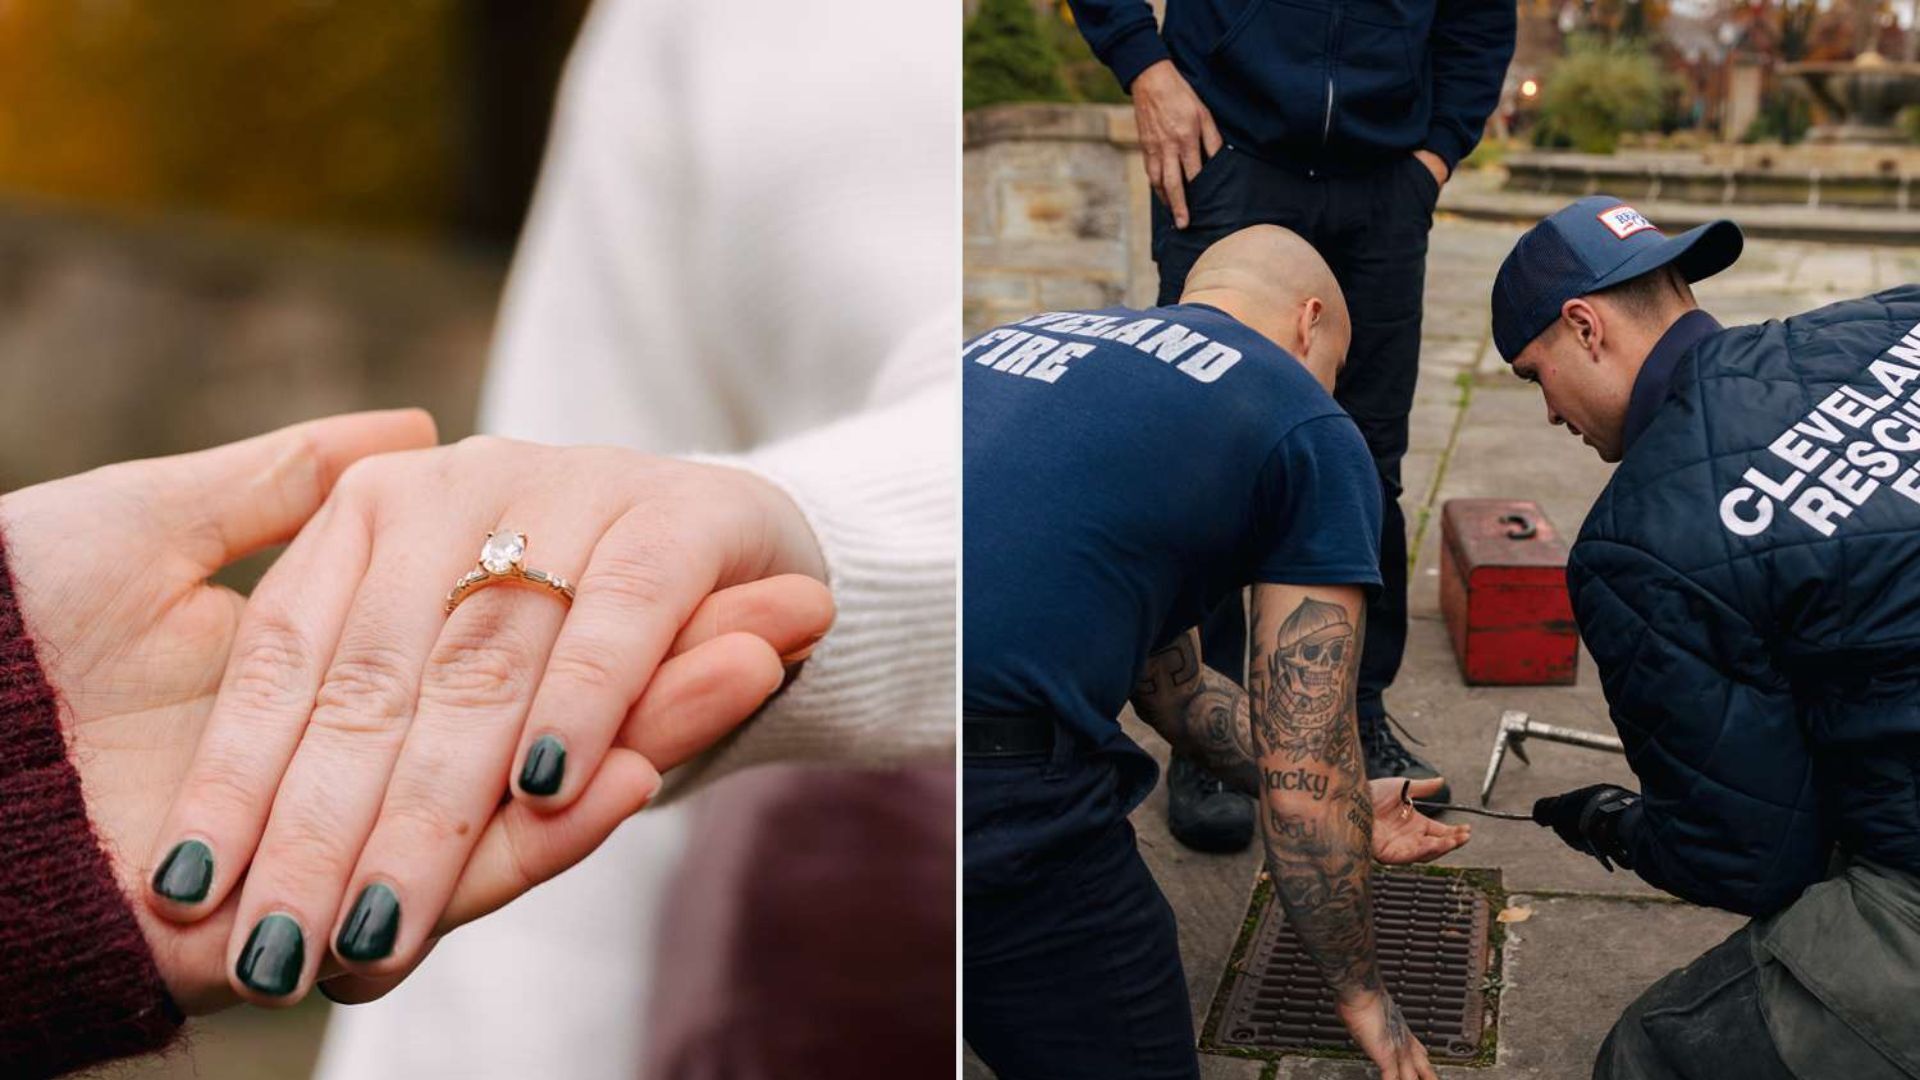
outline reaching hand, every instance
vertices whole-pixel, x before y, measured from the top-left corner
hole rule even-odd
[[[1624,817],[1641,802],[1638,794],[1611,784],[1594,784],[1565,794],[1537,799],[1531,815],[1536,823],[1552,828],[1561,839],[1576,851],[1593,856],[1611,873],[1614,862],[1631,867],[1622,834]]]
[[[1382,990],[1355,992],[1336,1001],[1336,1011],[1356,1043],[1381,1071],[1382,1080],[1439,1080],[1425,1049],[1410,1030],[1397,1004]]]
[[[1224,143],[1210,112],[1169,60],[1162,60],[1141,71],[1129,88],[1135,110],[1137,127],[1150,186],[1169,208],[1177,228],[1184,228],[1190,223],[1184,185],[1198,175],[1205,161],[1218,153]]]
[[[776,489],[745,472],[607,448],[556,448],[481,437],[450,446],[370,457],[345,472],[319,512],[260,582],[232,634],[233,654],[196,755],[150,851],[153,866],[179,851],[204,870],[181,889],[166,875],[147,896],[154,913],[190,925],[238,897],[225,954],[234,992],[259,1004],[289,1004],[311,987],[328,946],[345,969],[378,981],[410,969],[449,919],[470,914],[457,891],[462,872],[487,857],[485,827],[509,793],[504,867],[534,856],[527,836],[554,831],[582,855],[610,830],[608,807],[630,814],[655,789],[657,776],[736,727],[783,679],[780,655],[822,634],[831,616],[818,547],[798,510]],[[527,533],[524,565],[577,583],[571,608],[548,588],[480,588],[448,615],[443,602],[493,531]],[[807,602],[736,607],[753,633],[721,633],[662,664],[710,593],[761,580],[805,584]]]
[[[1432,861],[1467,843],[1472,835],[1467,824],[1445,825],[1428,817],[1401,799],[1403,787],[1410,798],[1434,795],[1445,785],[1444,778],[1434,777],[1423,780],[1383,779],[1369,781],[1369,792],[1375,815],[1372,838],[1372,854],[1377,861],[1387,864],[1404,864]]]
[[[0,517],[24,621],[60,701],[93,826],[106,848],[173,998],[187,1012],[205,1012],[234,1002],[226,956],[239,903],[231,896],[196,923],[179,924],[159,918],[137,899],[146,895],[162,818],[188,774],[243,616],[244,597],[205,581],[216,569],[257,549],[289,539],[313,513],[349,464],[368,455],[433,445],[434,429],[425,413],[409,412],[339,416],[196,454],[120,464],[10,493],[0,500]],[[512,802],[484,820],[438,931],[486,913],[582,858],[651,795],[658,780],[644,757],[624,750],[610,758],[584,796],[563,814],[545,816]],[[729,684],[764,687],[760,667],[737,662],[748,650],[698,650],[736,630],[763,631],[776,648],[792,649],[823,629],[821,589],[811,581],[794,596],[787,577],[714,594],[689,621],[649,693],[649,715],[692,717],[691,726],[723,726],[757,706],[713,691]]]

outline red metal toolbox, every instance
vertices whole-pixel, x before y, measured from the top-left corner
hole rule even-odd
[[[1465,682],[1476,685],[1511,685],[1574,684],[1577,671],[1577,633],[1565,580],[1568,547],[1535,502],[1525,500],[1453,499],[1442,504],[1441,605]]]

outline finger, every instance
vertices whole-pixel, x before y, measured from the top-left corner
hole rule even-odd
[[[435,931],[439,935],[492,912],[586,857],[624,820],[640,810],[659,789],[660,775],[642,755],[617,747],[606,754],[600,767],[573,802],[556,812],[546,812],[518,800],[502,804],[477,843]]]
[[[786,663],[795,663],[828,631],[835,615],[831,591],[818,580],[804,575],[790,573],[721,589],[704,599],[669,648],[669,655],[677,655],[722,635],[738,632],[750,633],[768,643]]]
[[[1209,110],[1201,105],[1199,114],[1201,126],[1201,137],[1206,156],[1210,159],[1219,153],[1225,143]]]
[[[253,856],[287,765],[294,755],[371,551],[371,537],[353,515],[330,504],[267,571],[242,614],[220,689],[188,771],[156,835],[147,899],[154,912],[175,922],[193,922],[219,909]]]
[[[1182,180],[1180,162],[1169,154],[1162,162],[1162,181],[1165,197],[1177,228],[1185,228],[1189,221],[1188,212]]]
[[[282,776],[241,893],[229,960],[235,993],[260,1004],[289,1004],[304,994],[327,950],[326,941],[356,860],[376,822],[390,778],[414,717],[422,672],[445,620],[441,589],[458,574],[463,552],[424,550],[404,523],[382,522],[366,574],[357,591],[294,754]],[[459,522],[435,522],[435,528],[458,527]]]
[[[1143,145],[1143,161],[1150,188],[1154,196],[1164,203],[1168,202],[1161,171],[1161,156],[1155,148]]]
[[[1203,138],[1200,132],[1196,131],[1191,139],[1182,142],[1179,147],[1184,181],[1190,181],[1198,175],[1204,164],[1202,149]]]
[[[432,416],[419,408],[342,415],[289,426],[263,435],[203,451],[161,459],[151,464],[172,474],[168,500],[160,509],[174,522],[188,555],[208,574],[256,550],[289,540],[319,508],[342,473],[355,461],[374,454],[433,446],[437,438]]]
[[[526,590],[495,587],[471,596],[446,619],[423,662],[415,708],[383,793],[373,793],[379,816],[336,885],[339,920],[330,924],[332,951],[348,968],[368,975],[410,968],[449,897],[471,851],[507,788],[508,771],[538,676],[545,666],[566,609],[551,596]]]
[[[1427,1052],[1420,1042],[1414,1039],[1411,1043],[1411,1056],[1413,1060],[1414,1070],[1413,1075],[1420,1080],[1438,1080],[1437,1071],[1431,1063]]]
[[[695,508],[677,508],[665,515],[658,507],[642,506],[628,512],[601,536],[580,579],[576,599],[563,624],[534,697],[515,758],[514,793],[550,808],[567,805],[591,775],[687,618],[719,584],[729,556],[716,539],[731,532],[695,518]]]
[[[412,963],[402,970],[387,974],[371,976],[346,973],[323,979],[317,984],[317,989],[332,1002],[343,1005],[355,1005],[368,1003],[380,999],[404,982],[430,954],[440,939],[432,938],[426,943]]]
[[[1451,828],[1442,826],[1437,830],[1431,829],[1417,840],[1419,855],[1415,861],[1428,862],[1438,858],[1464,845],[1469,835],[1458,827]]]
[[[663,664],[621,729],[618,744],[641,753],[662,772],[672,769],[714,743],[742,723],[781,686],[785,672],[780,656],[763,639],[747,633],[733,633],[711,640]]]
[[[1440,792],[1446,784],[1445,778],[1437,776],[1429,778],[1402,781],[1407,785],[1407,795],[1412,798],[1423,798],[1434,795]]]

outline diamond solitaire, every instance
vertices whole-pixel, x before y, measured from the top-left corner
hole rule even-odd
[[[526,538],[524,534],[516,532],[490,533],[482,549],[479,560],[481,567],[491,574],[507,574],[521,563],[525,556]]]

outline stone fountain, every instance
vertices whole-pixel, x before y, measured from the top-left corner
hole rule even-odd
[[[1623,152],[1612,155],[1533,151],[1508,158],[1508,189],[1580,196],[1602,191],[1625,198],[1723,205],[1769,205],[1907,212],[1920,207],[1920,148],[1912,145],[1895,121],[1902,107],[1920,104],[1920,63],[1891,61],[1870,51],[1851,61],[1784,64],[1777,70],[1793,86],[1816,102],[1826,118],[1798,145],[1717,143],[1695,152]]]
[[[1791,63],[1777,69],[1824,110],[1830,119],[1808,131],[1808,141],[1815,144],[1892,145],[1908,142],[1906,136],[1895,124],[1900,109],[1920,103],[1920,63],[1891,61],[1870,50],[1851,61]]]

